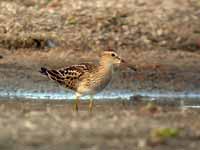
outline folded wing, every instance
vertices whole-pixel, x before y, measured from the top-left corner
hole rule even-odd
[[[83,76],[87,75],[91,72],[94,71],[96,66],[93,65],[88,63],[81,63],[83,64],[75,65],[67,66],[67,67],[55,70],[53,68],[52,70],[44,68],[43,69],[42,67],[40,72],[45,75],[52,80],[56,81],[58,83],[63,86],[72,90],[76,90],[78,86],[79,82],[81,82]]]

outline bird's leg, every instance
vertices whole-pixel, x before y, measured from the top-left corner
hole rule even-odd
[[[74,111],[78,112],[78,105],[80,97],[80,95],[76,94],[76,98],[74,104]]]
[[[90,98],[89,107],[89,112],[92,112],[93,106],[93,96],[91,94]]]

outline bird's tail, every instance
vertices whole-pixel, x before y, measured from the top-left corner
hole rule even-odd
[[[56,70],[50,70],[44,67],[41,67],[41,70],[39,72],[42,74],[47,76],[48,78],[57,82],[61,85],[64,85],[65,83],[64,77],[60,75],[60,73]]]
[[[43,67],[41,67],[41,70],[39,72],[44,75],[48,75],[48,69]]]

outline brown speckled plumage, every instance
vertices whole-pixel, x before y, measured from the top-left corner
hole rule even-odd
[[[51,79],[55,81],[61,85],[69,89],[76,91],[79,85],[79,84],[84,78],[88,73],[92,73],[97,68],[96,65],[88,63],[81,63],[83,64],[68,66],[64,68],[58,69],[57,70],[45,69],[46,75]]]
[[[104,89],[111,79],[112,75],[113,67],[114,64],[119,64],[124,61],[113,51],[104,51],[101,55],[100,59],[99,64],[89,63],[84,63],[76,65],[67,66],[67,67],[55,70],[48,69],[44,68],[41,68],[41,73],[47,76],[61,85],[76,92],[77,98],[77,99],[82,95],[93,95],[100,91]],[[74,109],[78,110],[78,102],[76,100],[76,108]],[[92,109],[92,104],[91,106],[90,106]]]

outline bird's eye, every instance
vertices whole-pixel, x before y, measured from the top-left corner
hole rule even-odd
[[[115,57],[115,54],[113,53],[110,55],[113,57]]]

